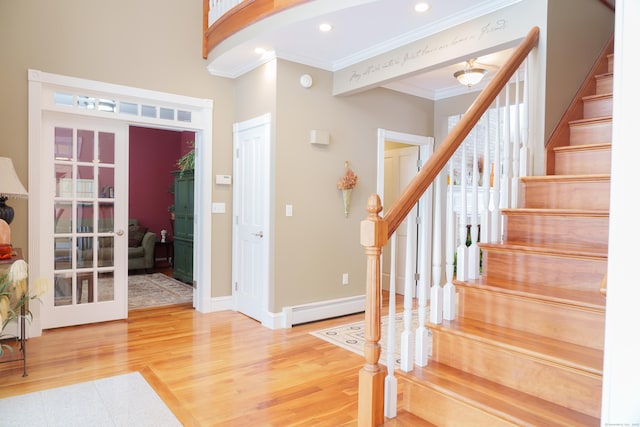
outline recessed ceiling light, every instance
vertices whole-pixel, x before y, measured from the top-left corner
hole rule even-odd
[[[328,32],[332,30],[332,25],[327,23],[323,23],[319,25],[319,30],[323,32]]]
[[[259,55],[261,55],[265,54],[266,50],[264,48],[260,47],[256,47],[254,50],[255,53]]]
[[[421,13],[427,11],[429,8],[430,7],[428,3],[424,2],[419,2],[415,4],[414,9],[417,12]]]

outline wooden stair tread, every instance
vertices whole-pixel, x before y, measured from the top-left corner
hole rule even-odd
[[[491,325],[471,319],[459,318],[453,321],[445,321],[441,324],[428,324],[428,328],[432,331],[442,331],[446,333],[452,333],[518,353],[524,357],[532,357],[536,359],[545,361],[551,364],[560,365],[596,376],[602,376],[603,353],[599,350],[522,331]]]
[[[578,125],[584,125],[602,123],[607,123],[612,121],[612,117],[610,116],[605,116],[603,117],[589,118],[585,118],[573,120],[568,122],[569,126],[574,125],[580,126]]]
[[[590,416],[572,410],[491,381],[434,361],[429,361],[428,367],[415,367],[410,373],[396,372],[401,381],[406,381],[422,387],[428,387],[472,406],[481,408],[485,411],[514,424],[526,426],[567,426],[571,425],[598,426],[599,420]]]
[[[583,101],[589,101],[605,99],[612,98],[614,94],[610,93],[606,93],[602,94],[597,94],[589,95],[582,97]]]
[[[601,78],[609,77],[613,76],[613,72],[608,72],[604,73],[598,74],[595,76],[596,79]]]
[[[600,312],[604,312],[606,300],[599,292],[588,292],[577,289],[571,289],[550,285],[546,286],[540,285],[531,285],[509,281],[502,281],[498,279],[494,279],[488,281],[482,277],[474,280],[460,281],[454,280],[454,284],[460,286],[478,288],[523,297],[537,299],[557,304],[568,305],[596,311]]]
[[[555,147],[554,150],[557,153],[568,152],[587,151],[604,150],[611,149],[612,145],[611,143],[597,143],[595,144],[574,145]]]
[[[606,261],[608,257],[608,253],[599,251],[590,251],[583,247],[576,247],[568,245],[543,246],[514,245],[512,244],[490,243],[479,243],[478,246],[483,249],[495,251],[518,252],[539,255],[565,257],[580,258],[587,258]]]
[[[534,208],[506,208],[501,210],[502,215],[530,215],[553,216],[564,216],[587,217],[609,217],[609,211],[605,210],[595,210],[573,209],[556,209]]]
[[[519,179],[524,183],[535,182],[597,182],[610,181],[610,174],[588,174],[586,175],[554,175],[532,176],[524,176]]]

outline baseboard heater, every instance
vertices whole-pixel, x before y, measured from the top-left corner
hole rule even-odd
[[[289,327],[298,324],[321,320],[365,311],[365,295],[351,297],[317,302],[283,308],[285,327]]]

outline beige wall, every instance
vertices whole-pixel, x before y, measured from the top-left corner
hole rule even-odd
[[[275,209],[275,293],[270,310],[278,312],[285,306],[362,294],[365,290],[365,260],[363,247],[359,243],[359,223],[366,215],[366,201],[376,188],[377,129],[381,128],[422,135],[433,135],[433,102],[383,89],[376,89],[355,95],[342,97],[332,97],[332,73],[286,61],[278,60],[277,83]],[[344,218],[341,192],[336,187],[337,181],[344,173],[344,163],[347,159],[360,180],[352,194],[350,215]],[[313,129],[325,129],[331,133],[330,146],[315,146],[309,143],[309,132]],[[299,84],[299,76],[306,73],[313,77],[313,86],[307,90]],[[294,217],[284,217],[285,204],[293,204]],[[350,285],[342,286],[342,273],[349,273]]]
[[[201,27],[202,2],[198,0],[179,1],[135,0],[91,1],[57,0],[53,2],[32,0],[4,1],[0,3],[0,51],[2,55],[2,72],[0,76],[0,124],[3,134],[0,144],[0,155],[13,158],[20,179],[28,187],[27,112],[27,68],[37,69],[47,72],[214,100],[213,160],[214,173],[230,173],[231,126],[233,114],[233,81],[212,77],[205,68],[206,64],[201,57]],[[214,217],[213,222],[212,274],[214,283],[230,281],[230,269],[226,260],[231,242],[228,217]],[[14,246],[27,249],[27,201],[12,201],[17,217],[12,224]],[[213,191],[213,200],[231,203],[230,194],[216,187]]]

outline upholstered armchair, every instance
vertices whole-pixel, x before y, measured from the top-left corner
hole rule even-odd
[[[154,264],[154,253],[156,237],[156,233],[148,231],[147,227],[140,226],[137,219],[129,219],[129,236],[128,259],[128,269],[131,270],[143,269],[148,272],[152,271]]]

